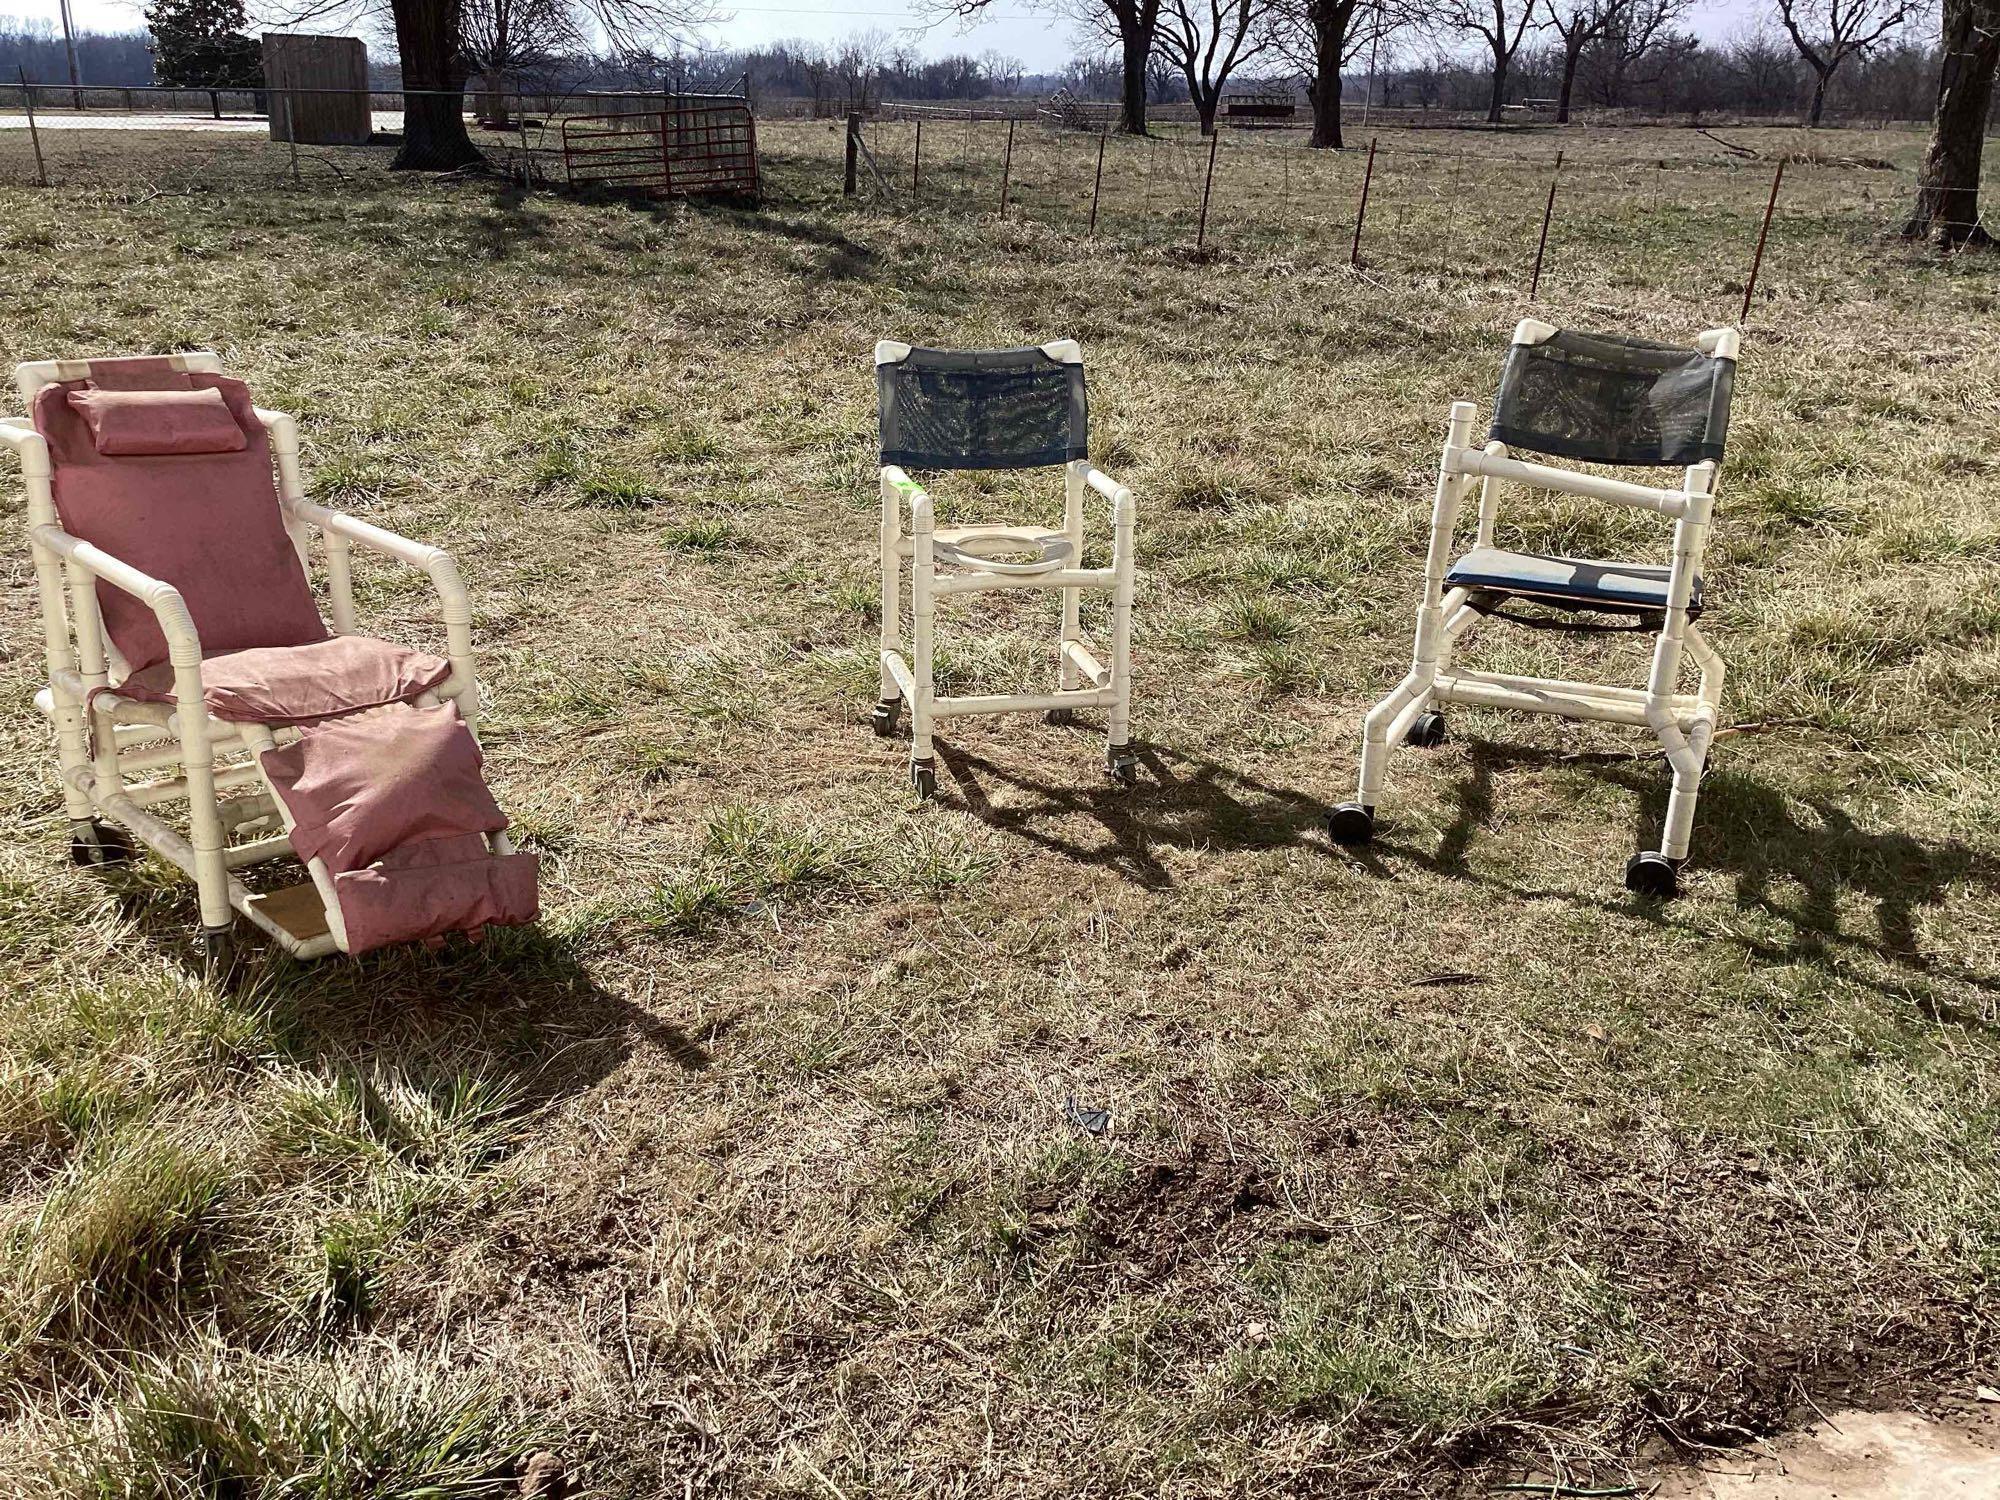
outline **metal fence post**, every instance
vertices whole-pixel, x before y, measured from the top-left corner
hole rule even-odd
[[[1377,140],[1371,137],[1359,202],[1352,243],[1350,265],[1356,268],[1360,267],[1359,250],[1372,179],[1372,170],[1376,154]]]
[[[1559,150],[1548,191],[1540,235],[1531,278],[1530,299],[1534,299],[1537,294],[1550,227],[1560,172],[1563,161],[1563,152]]]
[[[1005,152],[1003,163],[1003,177],[1001,186],[999,211],[1003,216],[1008,206],[1011,174],[1011,163],[1016,121],[1010,116],[1008,120],[1008,127]]]
[[[845,156],[843,196],[852,197],[857,193],[858,144],[861,118],[859,114],[851,112],[847,115],[846,126]]]
[[[914,194],[917,190],[920,183],[920,173],[923,117],[919,116],[915,122],[915,140],[913,154],[911,187]]]
[[[294,185],[300,185],[301,179],[298,157],[296,135],[293,120],[292,95],[287,92],[282,94],[285,134],[288,145],[291,175]]]
[[[1108,131],[1101,130],[1097,158],[1087,238],[1093,237],[1098,214],[1104,158],[1108,135]]]
[[[1775,204],[1784,173],[1785,161],[1781,158],[1777,164],[1753,258],[1753,262],[1745,288],[1739,323],[1746,323],[1752,302],[1752,298],[1763,258]]]
[[[36,166],[36,185],[45,188],[50,185],[47,173],[35,115],[32,86],[27,83],[24,68],[21,72],[21,86],[28,127]]]
[[[1201,253],[1205,246],[1205,233],[1220,134],[1218,129],[1211,132],[1211,148],[1206,171],[1199,219],[1196,252]]]
[[[532,161],[528,143],[525,115],[525,97],[517,96],[517,108],[516,115],[518,134],[522,158],[522,179],[524,191],[533,187]]]

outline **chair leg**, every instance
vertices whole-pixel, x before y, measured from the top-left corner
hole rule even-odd
[[[911,669],[915,692],[911,706],[912,724],[911,779],[920,798],[927,799],[935,793],[936,781],[933,741],[934,656],[934,603],[931,586],[934,578],[934,547],[930,519],[927,513],[921,517],[913,531],[913,561],[911,579],[913,630]]]
[[[1110,651],[1114,695],[1108,714],[1106,761],[1108,773],[1121,784],[1129,784],[1136,778],[1137,762],[1130,749],[1131,659],[1130,645],[1132,616],[1136,587],[1134,547],[1135,519],[1129,497],[1118,508],[1114,517],[1114,586],[1111,612]]]

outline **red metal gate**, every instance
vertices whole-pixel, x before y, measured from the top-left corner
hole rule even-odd
[[[566,178],[572,188],[597,186],[660,195],[735,194],[756,197],[760,189],[754,118],[745,100],[712,99],[683,101],[670,98],[659,109],[570,117],[562,121],[561,134]]]

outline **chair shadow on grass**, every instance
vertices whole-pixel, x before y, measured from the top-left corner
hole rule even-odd
[[[341,1070],[384,1068],[427,1074],[467,1070],[504,1080],[524,1106],[537,1107],[586,1091],[642,1051],[659,1053],[680,1070],[700,1074],[712,1065],[711,1045],[733,1024],[726,1018],[697,1036],[596,981],[574,937],[543,924],[489,929],[479,942],[454,937],[438,950],[403,944],[354,959],[338,956],[302,963],[259,941],[247,923],[238,920],[237,936],[247,949],[228,1002],[235,1008],[264,1011],[283,1051],[297,1059],[315,1058]],[[178,882],[133,888],[122,901],[144,944],[197,965],[186,942],[193,915],[192,885]]]
[[[1078,757],[1064,756],[1061,770],[1045,779],[939,742],[936,746],[943,792],[959,796],[968,812],[995,829],[1082,864],[1102,866],[1143,887],[1162,890],[1175,883],[1159,852],[1165,850],[1277,848],[1301,843],[1321,825],[1325,805],[1300,792],[1263,783],[1215,760],[1160,746],[1134,745],[1141,769],[1140,784],[1127,789],[1108,782],[1099,769]],[[1029,795],[1023,805],[996,807],[986,787],[998,781]],[[1081,819],[1086,832],[1069,831]]]
[[[1860,952],[1892,966],[1902,974],[1897,984],[1876,986],[1903,992],[1935,1019],[1969,1024],[1978,1020],[1929,986],[1938,980],[2000,997],[2000,974],[1955,969],[1923,951],[1919,931],[1921,911],[1942,904],[1953,886],[1970,885],[1991,901],[2000,900],[2000,860],[1955,840],[1930,842],[1899,831],[1869,832],[1845,808],[1825,796],[1782,790],[1724,762],[1703,781],[1689,865],[1691,873],[1718,871],[1733,881],[1735,908],[1773,917],[1790,928],[1789,938],[1778,942],[1739,930],[1729,936],[1762,963],[1828,966]],[[1401,859],[1452,878],[1503,887],[1515,896],[1590,899],[1573,892],[1516,885],[1475,870],[1467,857],[1474,837],[1492,817],[1496,774],[1515,769],[1578,769],[1635,797],[1630,832],[1624,843],[1605,839],[1607,871],[1637,849],[1657,848],[1671,780],[1661,756],[1611,752],[1579,755],[1472,740],[1464,746],[1469,766],[1452,790],[1452,815],[1432,853],[1390,834],[1379,846]],[[1611,893],[1612,873],[1600,909],[1667,927],[1696,930],[1679,906]],[[1842,897],[1858,896],[1873,904],[1873,933],[1842,922]],[[1364,861],[1374,874],[1390,874],[1378,859]]]

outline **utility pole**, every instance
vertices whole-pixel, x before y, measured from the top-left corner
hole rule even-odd
[[[70,9],[69,0],[59,0],[60,12],[66,47],[69,79],[72,90],[73,107],[80,112],[82,108],[80,89],[80,75]]]

